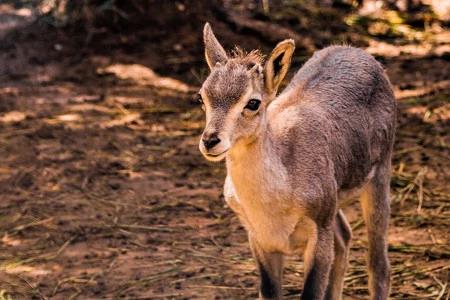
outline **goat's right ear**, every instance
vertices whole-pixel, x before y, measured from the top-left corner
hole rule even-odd
[[[225,64],[228,58],[224,49],[218,41],[215,36],[209,23],[206,23],[203,30],[203,36],[205,47],[205,55],[207,63],[211,70],[217,63]]]
[[[266,92],[273,97],[275,96],[282,81],[287,73],[290,66],[292,56],[295,49],[295,42],[291,39],[287,39],[277,44],[277,45],[273,50],[265,65],[264,72]]]

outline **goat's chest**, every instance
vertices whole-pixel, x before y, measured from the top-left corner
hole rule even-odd
[[[267,185],[263,184],[257,185],[248,182],[235,185],[230,177],[226,178],[224,189],[225,198],[228,204],[239,217],[244,226],[252,237],[257,240],[258,244],[267,251],[277,251],[286,254],[292,254],[297,252],[305,246],[311,231],[312,225],[309,219],[304,216],[302,209],[295,204],[295,199],[291,199],[280,187],[273,189],[274,185]]]

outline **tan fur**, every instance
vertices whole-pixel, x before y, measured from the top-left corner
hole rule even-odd
[[[342,211],[340,210],[338,213],[334,226],[334,241],[335,255],[333,264],[330,275],[330,280],[328,284],[327,291],[325,299],[336,300],[342,299],[342,293],[345,273],[347,268],[347,264],[350,248],[351,232],[351,228]]]
[[[224,186],[225,199],[232,210],[236,213],[248,232],[250,245],[260,273],[260,299],[281,299],[282,256],[303,254],[305,262],[305,281],[302,299],[341,299],[343,283],[350,246],[351,230],[340,208],[351,195],[362,193],[361,201],[369,236],[369,286],[372,299],[387,299],[389,288],[389,262],[387,258],[387,227],[389,212],[389,181],[390,159],[395,129],[395,103],[389,82],[378,63],[372,57],[360,50],[349,47],[330,47],[318,52],[304,65],[281,95],[277,95],[278,89],[289,68],[294,48],[293,40],[285,40],[276,46],[264,65],[262,55],[256,51],[248,53],[238,49],[228,56],[207,23],[204,30],[205,56],[211,72],[200,91],[206,111],[206,125],[199,148],[207,160],[216,161],[226,159],[227,175]],[[209,142],[213,136],[216,142],[212,148]]]
[[[384,170],[379,170],[375,176],[363,189],[360,200],[369,238],[368,260],[369,276],[369,289],[372,293],[370,299],[387,299],[389,294],[390,286],[389,276],[385,276],[390,273],[390,266],[388,258],[387,247],[388,243],[387,238],[388,221],[383,214],[390,214],[388,193],[389,187],[389,179],[382,175]],[[391,164],[387,162],[388,166],[382,166],[385,168],[389,168]],[[377,251],[377,249],[383,249],[383,251]]]
[[[246,66],[252,67],[257,64],[262,65],[264,62],[264,55],[258,50],[253,50],[249,52],[247,52],[241,48],[240,49],[237,45],[232,53],[231,59],[237,59],[244,65],[248,65]]]
[[[295,45],[293,40],[289,39],[281,42],[275,47],[270,56],[266,64],[264,69],[265,75],[265,83],[267,94],[271,97],[275,97],[276,93],[290,66],[292,55],[295,49]],[[281,69],[279,73],[275,74],[274,65],[274,61],[281,56],[280,65],[281,63]]]
[[[304,233],[307,228],[313,225],[300,206],[293,209],[293,204],[282,200],[290,198],[283,192],[289,190],[286,179],[271,172],[271,168],[283,168],[280,162],[268,155],[264,159],[253,144],[250,150],[245,144],[233,148],[226,165],[230,171],[227,181],[227,190],[234,190],[234,198],[227,199],[231,207],[240,217],[245,227],[259,242],[260,246],[269,252],[280,252],[290,255],[297,253],[305,246],[307,238]],[[254,159],[263,161],[263,165],[254,165]],[[272,186],[277,186],[276,190]]]

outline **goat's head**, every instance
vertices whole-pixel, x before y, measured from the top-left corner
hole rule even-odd
[[[229,56],[216,38],[208,22],[204,27],[205,56],[210,70],[210,74],[203,84],[199,94],[203,109],[206,113],[206,125],[199,146],[201,152],[208,160],[219,161],[223,159],[228,151],[238,142],[249,143],[258,135],[265,116],[265,111],[268,105],[275,97],[279,86],[288,70],[295,46],[293,40],[285,40],[279,43],[274,49],[264,65],[262,55],[256,50],[246,53],[238,48]]]

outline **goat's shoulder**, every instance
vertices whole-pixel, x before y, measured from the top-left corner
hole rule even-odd
[[[276,133],[281,131],[294,133],[297,130],[307,130],[320,124],[321,127],[326,126],[327,119],[326,121],[326,109],[321,105],[309,97],[305,97],[294,92],[289,92],[282,94],[273,101],[269,106],[267,110],[268,121],[272,129],[274,129]]]
[[[330,128],[332,125],[327,118],[327,114],[319,104],[307,101],[300,101],[294,104],[285,106],[272,112],[274,117],[270,119],[270,130],[279,151],[281,151],[280,156],[290,161],[283,162],[287,165],[292,166],[310,164],[314,160],[317,164],[323,158],[328,157]],[[321,163],[326,164],[323,160]]]

